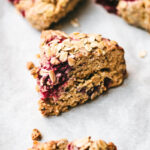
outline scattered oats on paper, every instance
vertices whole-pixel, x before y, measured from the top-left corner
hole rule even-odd
[[[38,141],[42,139],[42,136],[39,130],[37,129],[33,129],[32,134],[31,133],[32,140],[38,140]]]
[[[70,22],[73,27],[79,27],[80,26],[79,22],[77,18],[75,18],[70,21]]]
[[[139,57],[142,58],[146,57],[147,53],[147,51],[145,50],[139,52]]]

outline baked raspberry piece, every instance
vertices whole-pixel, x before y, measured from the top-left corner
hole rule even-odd
[[[129,1],[121,0],[118,4],[117,8],[118,12],[118,14],[130,24],[144,29],[150,32],[150,0],[135,0]]]
[[[34,141],[33,143],[33,147],[27,150],[117,150],[116,146],[112,143],[107,143],[101,140],[98,140],[94,141],[89,137],[82,139],[78,140],[80,139],[70,142],[66,139],[64,139],[57,141],[50,141],[45,143],[41,143],[37,141]]]
[[[96,0],[96,3],[98,3],[102,5],[107,11],[111,13],[115,13],[116,15],[117,11],[117,8],[116,7],[118,3],[119,0]]]
[[[87,102],[88,100],[92,100],[96,97],[109,89],[109,88],[117,86],[121,84],[126,76],[126,67],[124,57],[124,52],[122,48],[114,41],[109,40],[104,38],[100,35],[96,34],[91,34],[75,33],[68,35],[60,31],[55,31],[51,30],[47,31],[42,32],[40,49],[41,47],[40,66],[34,68],[31,62],[32,67],[28,66],[30,68],[31,72],[37,80],[37,88],[41,96],[39,103],[39,108],[42,114],[47,116],[52,115],[58,115],[62,112],[66,111],[70,108],[83,103]]]
[[[49,27],[50,27],[51,24],[54,23],[58,22],[60,19],[66,16],[68,12],[72,11],[77,4],[80,0],[9,0],[23,16],[24,17],[32,24],[32,26],[39,30],[45,29]]]

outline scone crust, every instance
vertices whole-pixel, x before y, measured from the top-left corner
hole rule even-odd
[[[68,12],[72,11],[77,4],[80,0],[14,0],[14,2],[13,2],[18,11],[31,23],[33,27],[39,30],[47,29],[52,23],[56,23],[57,22],[62,18],[66,16]]]
[[[90,138],[92,137],[87,137],[87,138],[75,140],[71,142],[70,142],[66,139],[64,139],[56,141],[50,141],[45,143],[41,143],[37,141],[34,141],[33,143],[33,147],[27,150],[57,150],[55,149],[60,150],[76,150],[74,149],[83,150],[117,150],[116,146],[111,142],[109,143],[104,142],[106,141],[100,140],[96,140],[94,141]]]

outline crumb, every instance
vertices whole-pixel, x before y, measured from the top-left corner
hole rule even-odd
[[[27,62],[27,69],[30,70],[34,68],[34,66],[33,62]]]
[[[38,54],[35,56],[39,59],[40,58],[40,54]]]
[[[139,52],[139,57],[142,58],[146,57],[147,53],[147,51],[145,50]]]
[[[32,133],[31,137],[32,135],[32,140],[41,140],[42,138],[42,136],[39,130],[37,129],[33,129]]]
[[[75,18],[70,21],[70,22],[73,27],[79,27],[79,25],[80,27],[79,22],[77,18]]]

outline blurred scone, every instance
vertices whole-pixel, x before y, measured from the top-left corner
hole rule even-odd
[[[12,2],[17,9],[32,25],[34,27],[39,30],[42,30],[47,28],[53,23],[57,22],[62,18],[66,16],[68,12],[72,11],[76,5],[80,0],[8,0]]]
[[[129,1],[121,0],[118,4],[117,8],[118,12],[118,14],[128,22],[128,23],[138,27],[140,27],[150,32],[150,0],[135,0]]]

